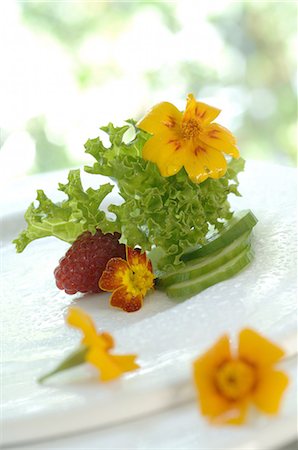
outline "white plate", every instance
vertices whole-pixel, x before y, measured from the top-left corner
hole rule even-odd
[[[68,296],[55,287],[53,271],[68,245],[51,238],[33,242],[21,255],[16,255],[10,241],[23,226],[22,211],[17,211],[13,203],[3,200],[2,205],[5,210],[2,224],[3,244],[1,249],[3,290],[2,309],[4,344],[2,360],[5,366],[2,377],[3,399],[2,418],[4,430],[2,443],[10,444],[55,437],[105,425],[157,410],[193,396],[191,384],[177,391],[177,386],[191,375],[191,360],[206,349],[225,331],[234,335],[244,326],[253,327],[281,344],[296,332],[296,228],[295,169],[250,162],[241,178],[240,189],[244,198],[231,200],[236,209],[251,208],[260,221],[255,229],[253,244],[256,256],[252,265],[236,277],[219,284],[180,304],[176,304],[160,293],[154,293],[146,297],[144,306],[139,312],[128,314],[109,307],[107,295]],[[36,384],[36,378],[53,367],[79,343],[79,333],[65,325],[64,318],[70,304],[79,305],[91,314],[100,328],[113,333],[117,344],[117,352],[138,353],[142,369],[107,385],[98,385],[94,369],[85,366],[56,377],[43,386]],[[268,428],[267,418],[239,429],[221,429],[214,432],[198,414],[193,401],[187,414],[178,416],[184,427],[201,448],[230,448],[242,442],[250,442]],[[296,413],[295,378],[295,364],[288,363],[287,368],[292,374],[292,382],[286,394],[280,416],[273,421],[275,429],[289,429],[281,442],[293,437]],[[7,189],[11,198],[19,198],[22,193],[17,186]],[[179,440],[175,448],[191,448],[189,438]],[[46,186],[49,176],[39,180],[43,184],[31,185],[29,190]],[[59,180],[52,175],[52,186]],[[271,438],[272,449],[278,441]],[[159,448],[164,448],[159,440]]]

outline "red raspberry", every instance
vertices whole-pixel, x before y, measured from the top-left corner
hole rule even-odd
[[[64,257],[60,259],[59,266],[55,269],[54,273],[56,280],[56,284],[59,289],[63,290],[68,294],[74,294],[78,292],[85,293],[90,292],[95,293],[102,292],[98,286],[98,282],[109,260],[114,257],[120,257],[125,259],[125,245],[119,243],[120,233],[108,234],[104,234],[99,230],[93,235],[89,232],[83,233],[72,245],[66,253]]]

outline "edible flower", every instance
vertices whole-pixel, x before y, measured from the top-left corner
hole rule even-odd
[[[192,94],[188,94],[185,112],[181,112],[172,104],[168,102],[163,102],[156,105],[137,123],[137,127],[153,135],[143,146],[142,157],[146,160],[156,163],[162,176],[167,177],[178,173],[183,166],[191,180],[195,183],[201,183],[209,177],[217,179],[223,176],[227,169],[227,162],[223,154],[223,152],[235,158],[239,158],[239,151],[236,145],[236,140],[230,131],[217,123],[213,122],[220,113],[219,109],[197,101]]]
[[[66,320],[68,324],[81,330],[83,335],[81,346],[70,355],[52,371],[40,378],[38,382],[43,382],[44,380],[57,373],[81,364],[87,362],[95,366],[99,371],[99,377],[100,381],[106,382],[120,377],[123,373],[136,370],[140,367],[135,361],[137,356],[133,354],[123,355],[117,355],[109,353],[114,347],[114,339],[110,334],[105,332],[101,333],[97,331],[94,323],[90,316],[80,308],[76,307],[70,307]]]
[[[110,301],[111,306],[120,308],[127,312],[133,312],[139,310],[142,306],[145,295],[153,286],[155,277],[153,273],[151,261],[147,258],[146,253],[141,253],[141,250],[126,247],[126,260],[119,258],[111,258],[108,262],[104,271],[99,281],[99,288],[105,291],[113,292]]]
[[[222,424],[241,424],[245,421],[249,404],[253,404],[261,411],[268,414],[277,414],[280,406],[282,396],[288,384],[288,377],[283,372],[275,370],[274,365],[285,355],[283,350],[251,329],[244,329],[239,333],[238,355],[232,355],[228,336],[226,334],[218,340],[216,344],[194,362],[194,378],[197,389],[200,408],[203,415],[208,417],[211,422]]]

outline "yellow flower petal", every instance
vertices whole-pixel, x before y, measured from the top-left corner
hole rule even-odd
[[[129,267],[132,268],[130,267],[141,265],[146,266],[147,262],[147,257],[146,252],[141,252],[141,250],[136,248],[134,249],[127,246],[126,247],[126,257]]]
[[[223,424],[224,423],[231,425],[242,425],[246,421],[249,404],[248,401],[244,400],[243,402],[237,403],[238,404],[233,407],[235,408],[230,408],[229,412],[226,416],[221,419]]]
[[[139,368],[140,366],[134,361],[137,357],[137,355],[112,355],[110,356],[114,359],[113,360],[118,366],[121,370],[123,372],[127,372],[135,370]]]
[[[215,369],[225,362],[231,360],[231,354],[229,340],[228,336],[226,334],[217,341],[213,347],[212,347],[200,357],[194,361],[194,376],[197,387],[202,390],[207,389],[210,384],[210,379],[213,378]]]
[[[232,144],[236,145],[237,143],[235,136],[226,128],[223,126],[217,123],[212,123],[205,127],[205,132],[207,133],[211,132],[211,135],[219,137],[223,140],[226,141],[230,142]]]
[[[144,145],[142,155],[144,159],[156,163],[160,171],[161,175],[165,177],[170,176],[177,172],[182,167],[181,162],[183,159],[183,153],[177,153],[180,152],[184,152],[181,141],[173,137],[168,134],[164,134],[161,136],[155,136],[149,139]],[[171,168],[172,161],[174,166],[175,167]]]
[[[211,124],[203,130],[200,134],[199,139],[206,144],[215,149],[223,152],[235,158],[239,158],[240,154],[238,148],[237,148],[235,139],[231,133],[226,129],[217,124]]]
[[[280,405],[282,396],[287,386],[289,381],[287,375],[279,371],[269,370],[262,373],[261,378],[258,383],[253,397],[253,401],[258,408],[262,411],[268,414],[277,414],[279,410]]]
[[[205,389],[200,391],[198,397],[198,401],[200,409],[202,415],[207,416],[213,421],[222,416],[229,410],[231,406],[229,402],[223,397],[217,393],[213,385],[207,385],[206,383]]]
[[[221,177],[226,173],[227,167],[227,163],[225,158],[221,152],[205,147],[204,151],[198,151],[197,157],[205,168],[207,168],[208,177],[212,178],[217,179]]]
[[[83,335],[82,343],[87,346],[93,346],[95,345],[100,348],[105,350],[113,348],[114,342],[112,336],[108,333],[97,333],[95,325],[90,316],[80,308],[76,307],[70,307],[66,319],[67,323],[72,326],[77,328],[82,331]]]
[[[269,367],[276,363],[284,356],[284,352],[282,349],[251,329],[245,329],[240,332],[239,337],[239,342],[238,353],[240,358],[250,363],[255,366],[260,367]]]
[[[76,307],[72,307],[68,309],[68,314],[66,318],[67,323],[72,326],[79,329],[83,332],[84,337],[83,342],[86,345],[90,345],[93,341],[97,339],[97,333],[94,322],[92,321],[91,317],[80,308]]]
[[[139,365],[135,361],[137,355],[111,355],[101,350],[96,347],[94,347],[89,350],[86,357],[86,360],[93,365],[98,369],[100,373],[99,377],[101,381],[109,381],[119,377],[124,373],[138,369]]]
[[[167,175],[165,176],[170,176],[174,175],[180,171],[184,165],[185,159],[185,154],[186,150],[184,146],[182,148],[177,151],[176,151],[170,155],[169,156],[165,161],[166,171]]]
[[[107,351],[113,348],[114,348],[114,340],[112,336],[108,333],[106,332],[102,332],[100,336],[106,343],[106,347],[105,348]]]
[[[124,285],[114,291],[110,299],[111,306],[116,307],[122,309],[127,312],[135,312],[142,308],[143,302],[143,296],[140,294],[134,295],[128,291],[127,286]]]
[[[172,104],[168,102],[163,102],[156,105],[146,114],[144,118],[137,123],[137,127],[152,134],[158,133],[164,131],[171,130],[171,131],[179,129],[182,117],[182,113]]]
[[[202,414],[208,416],[211,421],[218,424],[222,424],[226,423],[233,424],[238,424],[243,423],[246,417],[247,406],[247,398],[237,402],[232,402],[224,397],[219,391],[215,382],[215,374],[219,367],[226,362],[231,360],[231,354],[229,340],[228,336],[224,335],[214,346],[194,362],[194,379],[198,394],[198,401]]]
[[[113,360],[112,356],[97,347],[92,347],[88,352],[86,356],[86,361],[95,366],[100,372],[99,377],[101,381],[109,381],[119,377],[123,372],[119,366],[116,361]]]
[[[246,420],[248,408],[249,404],[247,400],[235,403],[231,403],[227,404],[226,410],[225,410],[218,414],[213,416],[209,416],[210,422],[216,425],[242,425]]]
[[[200,183],[204,181],[208,178],[209,174],[207,169],[204,165],[201,158],[197,157],[193,151],[189,149],[188,152],[188,156],[185,161],[184,164],[185,169],[190,179],[195,183]]]
[[[123,279],[127,271],[129,271],[129,267],[127,261],[121,258],[111,258],[108,262],[103,273],[102,274],[98,283],[100,288],[100,289],[111,292],[118,288],[122,285]]]
[[[211,106],[202,102],[197,102],[193,95],[189,93],[187,100],[187,104],[186,109],[183,115],[183,121],[187,121],[193,119],[198,120],[201,124],[206,125],[213,121],[216,117],[220,114],[221,110],[217,108]]]

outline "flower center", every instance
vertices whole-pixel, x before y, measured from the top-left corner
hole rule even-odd
[[[218,370],[215,376],[215,382],[218,389],[228,400],[236,400],[244,398],[248,393],[252,391],[256,381],[256,374],[254,368],[245,362],[238,360],[233,361],[229,361],[223,364]]]
[[[182,135],[183,139],[189,140],[195,138],[199,133],[201,128],[196,119],[190,119],[186,121],[183,121],[181,126],[182,130]]]
[[[153,288],[153,283],[154,277],[153,273],[144,266],[140,265],[132,266],[130,272],[129,270],[129,275],[126,281],[127,290],[134,296],[142,295],[144,297],[149,289]]]

